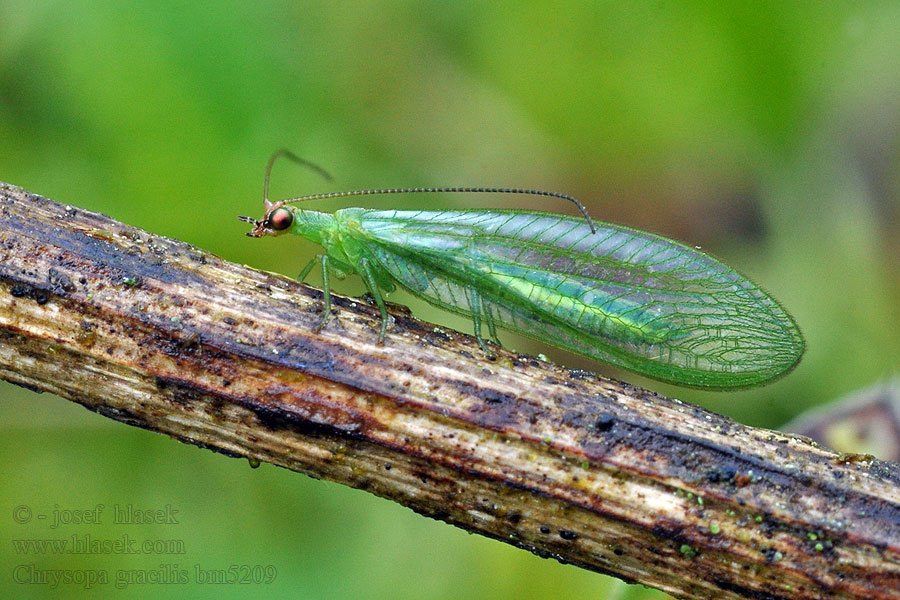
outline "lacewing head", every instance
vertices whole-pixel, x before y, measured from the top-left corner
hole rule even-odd
[[[280,157],[286,157],[317,172],[327,180],[332,180],[331,175],[326,171],[317,165],[299,157],[285,149],[280,149],[271,155],[266,168],[263,191],[265,215],[260,221],[247,216],[238,216],[239,220],[253,224],[254,228],[246,234],[251,237],[262,237],[268,235],[276,235],[289,231],[294,220],[294,214],[292,210],[284,207],[286,203],[293,200],[273,202],[269,201],[268,192],[270,175],[274,162]]]
[[[293,223],[294,219],[294,215],[291,209],[285,207],[283,202],[278,202],[272,203],[267,198],[265,202],[266,212],[262,219],[258,220],[248,216],[240,216],[237,218],[243,222],[251,223],[255,226],[247,235],[251,237],[262,237],[268,235],[276,235],[288,231]]]

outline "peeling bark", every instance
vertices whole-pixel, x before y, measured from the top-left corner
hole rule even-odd
[[[900,599],[900,466],[866,457],[842,457],[803,438],[744,426],[705,410],[625,384],[498,349],[494,361],[486,358],[471,337],[427,324],[395,309],[385,344],[377,344],[378,310],[362,302],[334,296],[338,314],[319,332],[321,292],[285,278],[236,265],[184,243],[154,235],[82,209],[65,206],[6,184],[0,186],[0,377],[35,390],[51,391],[111,418],[233,456],[247,457],[370,491],[426,515],[561,561],[658,588],[682,598]]]

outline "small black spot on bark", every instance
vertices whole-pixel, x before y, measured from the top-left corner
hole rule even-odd
[[[721,482],[726,483],[733,481],[738,472],[734,466],[730,465],[726,465],[724,466],[716,466],[710,469],[706,474],[707,480],[713,483],[717,483]]]
[[[67,274],[59,272],[54,268],[50,268],[48,275],[48,281],[57,291],[64,292],[73,292],[76,290],[76,286],[72,283],[71,279]]]
[[[597,418],[594,423],[595,430],[600,431],[606,431],[612,428],[615,423],[615,417],[608,413],[601,413]]]
[[[17,284],[17,285],[12,286],[10,292],[12,296],[18,298],[29,297],[32,295],[33,291],[31,287],[26,285]]]
[[[40,305],[46,304],[49,300],[48,296],[43,292],[35,289],[30,286],[23,284],[16,284],[11,287],[10,292],[13,297],[20,298],[32,298]]]
[[[777,556],[778,552],[773,548],[766,548],[761,550],[761,552],[765,558],[769,562],[777,562]]]

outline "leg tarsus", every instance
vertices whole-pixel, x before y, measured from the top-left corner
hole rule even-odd
[[[472,313],[474,334],[481,349],[487,354],[490,359],[496,358],[494,352],[489,349],[481,336],[481,319],[482,305],[480,296],[474,290],[470,290],[470,306]],[[486,320],[491,335],[496,338],[496,332],[494,326],[493,320],[488,316]]]
[[[371,269],[369,262],[366,258],[361,258],[360,263],[361,268],[360,272],[369,292],[372,296],[380,311],[382,320],[377,343],[382,344],[385,338],[388,325],[390,321],[390,317],[386,309],[385,303],[379,290],[377,281]]]
[[[498,337],[498,336],[494,320],[490,312],[490,306],[483,306],[484,310],[484,319],[488,326],[489,335],[494,343],[498,346],[502,346]]]
[[[496,354],[490,349],[488,347],[484,339],[476,335],[476,339],[482,351],[486,354],[488,358],[492,360],[496,358]]]

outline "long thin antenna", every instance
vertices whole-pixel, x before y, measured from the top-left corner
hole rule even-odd
[[[288,150],[282,148],[272,154],[267,164],[264,182],[264,204],[267,210],[271,207],[271,203],[268,198],[268,193],[270,174],[274,163],[279,157],[283,156],[290,159],[299,164],[311,169],[316,172],[324,178],[329,181],[333,180],[332,176],[324,169],[316,164],[299,157]]]
[[[512,188],[472,187],[413,187],[405,188],[368,189],[315,194],[280,201],[284,203],[290,203],[355,196],[410,193],[499,193],[533,195],[559,198],[572,202],[578,209],[587,221],[592,233],[596,233],[596,229],[592,220],[583,204],[577,199],[566,194],[541,190]]]
[[[280,201],[281,204],[355,196],[412,193],[496,193],[534,195],[559,198],[572,202],[578,209],[587,221],[592,233],[596,233],[596,229],[592,220],[583,204],[575,198],[566,194],[533,189],[478,187],[412,187],[404,188],[369,189],[315,194]],[[292,160],[315,171],[328,180],[332,180],[331,175],[321,167],[309,161],[299,157],[286,149],[279,149],[270,158],[267,165],[264,183],[264,204],[267,212],[274,206],[268,199],[268,191],[270,174],[275,160],[282,156]]]

